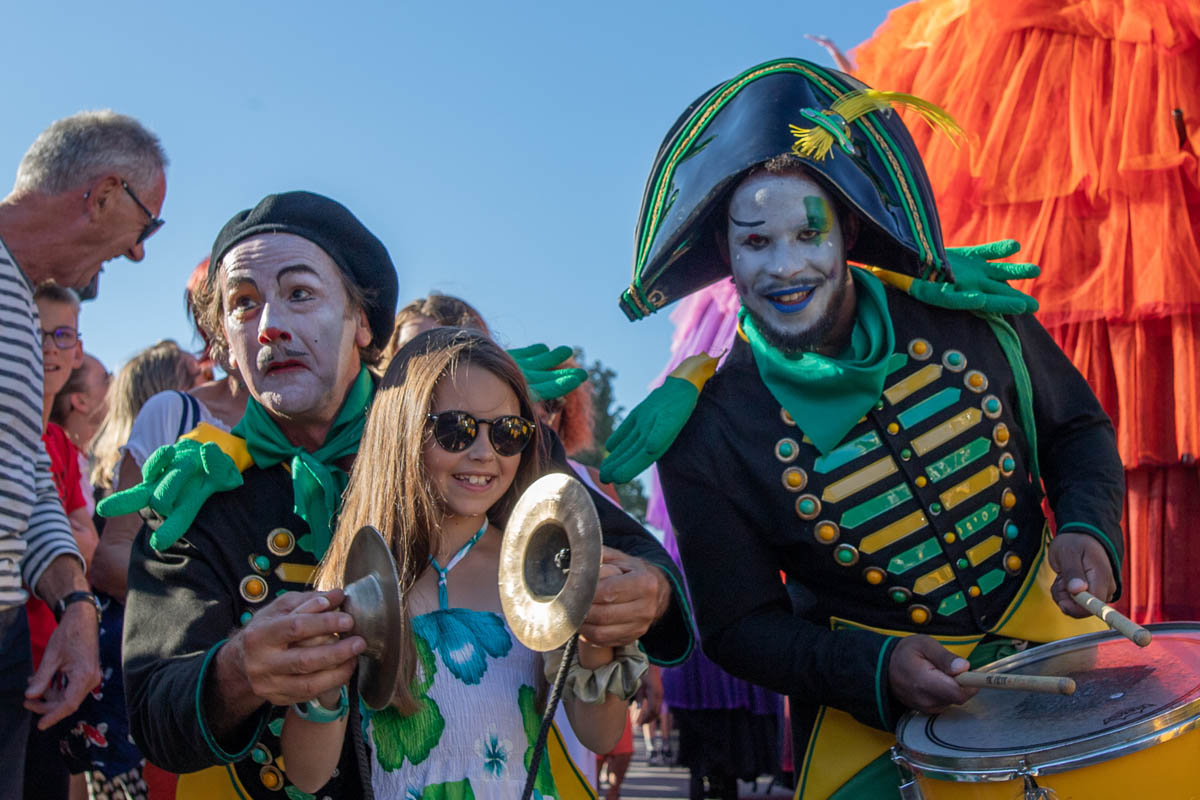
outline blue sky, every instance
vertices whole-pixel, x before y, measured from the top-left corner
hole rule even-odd
[[[200,3],[14,3],[4,10],[5,122],[0,128],[0,160],[9,181],[24,150],[46,123],[81,109],[109,107],[139,118],[161,137],[171,159],[163,229],[150,241],[144,262],[112,261],[102,278],[100,298],[84,307],[81,325],[86,347],[114,370],[137,350],[167,336],[192,345],[181,302],[185,280],[227,218],[272,192],[301,188],[324,193],[344,203],[384,241],[399,270],[401,303],[434,289],[461,296],[479,307],[503,344],[517,346],[539,341],[579,346],[617,371],[617,398],[626,407],[636,403],[668,357],[671,327],[666,312],[634,324],[627,321],[616,303],[631,274],[633,227],[653,154],[671,122],[698,94],[756,62],[789,55],[832,63],[804,34],[827,35],[847,49],[869,37],[896,2],[808,2],[410,3],[218,2]]]

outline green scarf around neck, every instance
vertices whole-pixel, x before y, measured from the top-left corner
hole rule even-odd
[[[792,417],[821,453],[825,455],[838,445],[881,396],[889,360],[895,346],[895,337],[883,284],[866,270],[850,267],[857,293],[856,316],[849,347],[836,358],[810,352],[788,354],[777,349],[765,340],[744,307],[739,310],[739,323],[750,345],[761,378],[773,396]]]
[[[374,382],[364,366],[350,388],[341,408],[322,445],[311,453],[288,440],[265,409],[252,397],[241,421],[233,428],[232,433],[245,439],[246,446],[256,466],[265,469],[285,462],[289,462],[294,494],[294,512],[308,524],[310,533],[298,539],[297,545],[318,559],[323,556],[331,540],[330,524],[340,507],[341,496],[348,482],[348,476],[335,462],[358,451],[368,409],[374,393]]]

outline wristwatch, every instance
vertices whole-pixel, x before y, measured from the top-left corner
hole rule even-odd
[[[58,600],[53,609],[56,621],[60,621],[68,605],[76,602],[87,601],[91,603],[96,612],[98,624],[100,620],[102,610],[98,599],[95,594],[89,591],[76,590],[69,593]]]

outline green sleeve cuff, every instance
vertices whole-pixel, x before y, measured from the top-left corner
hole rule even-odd
[[[895,722],[890,711],[892,704],[888,683],[888,666],[890,662],[890,654],[899,637],[887,636],[880,648],[877,660],[875,679],[876,689],[876,710],[883,728],[890,730],[894,728]]]
[[[693,617],[687,593],[678,581],[673,571],[658,567],[672,586],[672,601],[663,617],[654,624],[669,626],[672,613],[680,616],[679,624],[684,632],[685,644],[682,652],[669,659],[663,657],[662,647],[655,647],[658,656],[648,654],[652,663],[661,667],[677,666],[685,661],[692,654],[695,638],[692,622]]]
[[[1114,570],[1114,575],[1118,576],[1118,581],[1121,573],[1122,563],[1118,550],[1110,537],[1098,528],[1090,524],[1082,522],[1069,522],[1059,526],[1057,533],[1079,532],[1092,536],[1097,539],[1104,545],[1113,564]]]
[[[260,738],[268,722],[269,712],[263,709],[257,712],[259,718],[252,736],[244,747],[234,753],[230,753],[219,744],[205,721],[203,695],[207,670],[218,651],[229,640],[225,639],[214,645],[205,655],[196,684],[195,705],[197,723],[205,743],[214,757],[222,763],[228,764],[245,758]]]

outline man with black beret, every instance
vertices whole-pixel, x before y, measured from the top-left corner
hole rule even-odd
[[[145,506],[167,517],[154,531],[144,528],[134,545],[130,566],[123,656],[131,732],[150,761],[181,775],[177,797],[298,797],[278,761],[282,710],[347,682],[365,645],[360,636],[328,637],[351,630],[351,616],[338,610],[342,592],[305,593],[314,566],[324,554],[375,386],[366,366],[375,362],[391,333],[397,293],[396,272],[384,246],[343,206],[317,194],[294,192],[267,197],[253,209],[236,214],[219,233],[211,255],[209,286],[196,305],[215,352],[238,370],[252,395],[244,417],[229,435],[203,423],[174,445],[155,452],[142,468],[147,482],[101,502],[103,515],[130,513]],[[691,649],[691,636],[679,574],[663,549],[645,530],[605,501],[597,501],[605,543],[622,552],[621,575],[588,617],[599,634],[621,645],[640,638],[650,656],[663,664],[681,661]],[[350,736],[337,771],[317,797],[360,797],[365,792]],[[319,595],[327,599],[319,613],[297,613],[302,603]],[[627,597],[631,587],[648,587],[645,597]]]
[[[315,593],[303,591],[331,536],[331,527],[375,387],[368,369],[390,336],[397,293],[397,275],[384,245],[341,204],[307,191],[273,195],[233,217],[218,235],[211,254],[208,290],[199,307],[218,349],[241,374],[251,395],[245,416],[229,435],[203,424],[187,436],[186,447],[163,448],[147,462],[146,477],[174,470],[183,477],[190,452],[201,463],[204,503],[189,514],[180,507],[150,536],[145,528],[133,548],[125,622],[124,665],[132,733],[151,762],[181,774],[179,797],[272,795],[285,789],[273,719],[275,707],[306,700],[349,679],[365,643],[357,635],[302,649],[297,642],[350,629],[351,617],[335,610],[341,593],[330,593],[326,613],[297,615],[290,612]],[[321,794],[358,797],[357,774],[350,751],[348,764]]]

